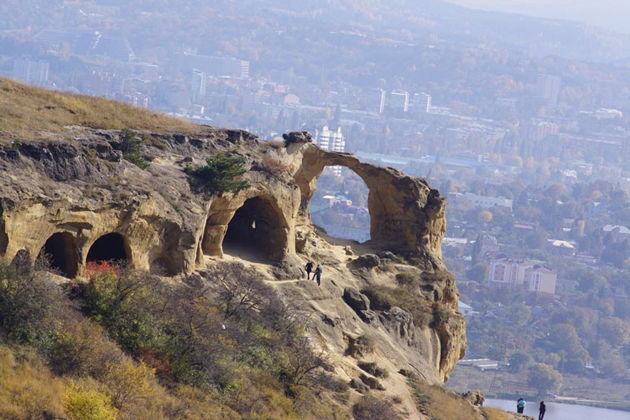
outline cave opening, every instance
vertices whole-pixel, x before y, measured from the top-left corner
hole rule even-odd
[[[65,277],[72,279],[77,275],[79,264],[79,253],[75,237],[71,234],[67,232],[60,232],[52,235],[46,242],[42,248],[37,258],[38,263],[51,270],[59,273]]]
[[[107,262],[121,264],[125,264],[129,262],[130,258],[130,250],[123,236],[118,233],[109,233],[98,238],[89,249],[87,260],[88,263],[93,262],[98,263]]]
[[[224,253],[235,255],[245,259],[264,262],[281,260],[287,245],[287,231],[281,213],[267,200],[257,196],[246,201],[235,213],[229,224],[223,243]]]

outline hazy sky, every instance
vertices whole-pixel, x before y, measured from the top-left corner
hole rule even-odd
[[[630,0],[446,0],[450,2],[470,7],[488,10],[512,12],[536,16],[555,18],[561,18],[581,21],[626,33],[630,33]]]

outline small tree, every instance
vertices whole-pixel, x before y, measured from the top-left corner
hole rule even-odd
[[[208,193],[215,194],[230,192],[235,194],[250,187],[249,182],[239,178],[247,172],[244,167],[245,161],[243,157],[222,152],[212,157],[208,158],[206,165],[195,169],[189,169],[189,173],[193,176],[193,185]]]
[[[123,153],[123,158],[142,169],[146,169],[150,164],[140,155],[142,143],[145,142],[143,138],[138,136],[130,130],[126,129],[121,132],[121,143],[120,148]]]
[[[43,344],[50,336],[52,332],[51,323],[62,314],[64,306],[63,295],[59,287],[46,279],[29,272],[19,273],[16,268],[0,264],[0,330],[6,333],[9,339],[25,344],[34,343]]]
[[[528,381],[528,385],[537,390],[539,396],[543,396],[549,393],[559,390],[562,385],[562,378],[561,374],[550,366],[542,363],[538,363],[529,368]]]
[[[533,359],[530,355],[526,353],[521,351],[517,351],[510,356],[509,361],[511,371],[517,373],[522,371],[528,368],[532,363]]]

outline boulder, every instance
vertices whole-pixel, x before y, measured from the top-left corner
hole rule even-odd
[[[360,256],[351,262],[351,267],[355,269],[366,269],[370,270],[381,265],[381,259],[377,255],[373,254],[365,254]]]
[[[292,144],[301,143],[308,143],[312,142],[312,137],[310,133],[306,131],[297,131],[283,134],[283,138],[285,142],[285,148]]]
[[[355,289],[350,287],[344,289],[343,299],[347,305],[351,307],[355,312],[365,311],[370,309],[370,302],[367,296],[364,295]]]

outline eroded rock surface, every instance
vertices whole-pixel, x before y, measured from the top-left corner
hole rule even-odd
[[[68,277],[81,276],[90,260],[121,259],[136,268],[194,280],[195,270],[208,269],[226,256],[249,261],[253,267],[263,271],[285,299],[313,323],[310,331],[315,341],[336,363],[339,376],[363,383],[355,366],[356,358],[373,359],[393,374],[378,383],[395,395],[407,382],[398,371],[409,371],[430,383],[442,383],[465,352],[464,318],[456,312],[458,296],[455,281],[442,262],[441,243],[446,228],[444,199],[423,180],[410,177],[394,169],[369,165],[350,154],[326,152],[311,143],[308,133],[289,133],[283,146],[262,141],[245,131],[207,129],[197,136],[146,133],[142,154],[150,164],[146,171],[125,160],[120,150],[121,132],[72,127],[64,137],[23,142],[0,138],[0,257],[28,265],[46,253],[54,267]],[[350,244],[334,245],[319,236],[311,224],[308,204],[315,190],[317,178],[328,165],[344,165],[358,174],[369,187],[368,205],[371,217],[371,240],[359,249]],[[203,165],[206,159],[220,151],[240,154],[245,159],[251,188],[240,193],[209,196],[192,190],[185,167]],[[417,290],[434,309],[427,313],[427,319],[417,319],[401,307],[375,307],[361,291],[368,285],[396,286],[396,276],[402,273],[417,279]],[[322,286],[305,280],[302,268],[308,258],[322,264],[324,271]],[[407,411],[414,413],[411,402]]]

